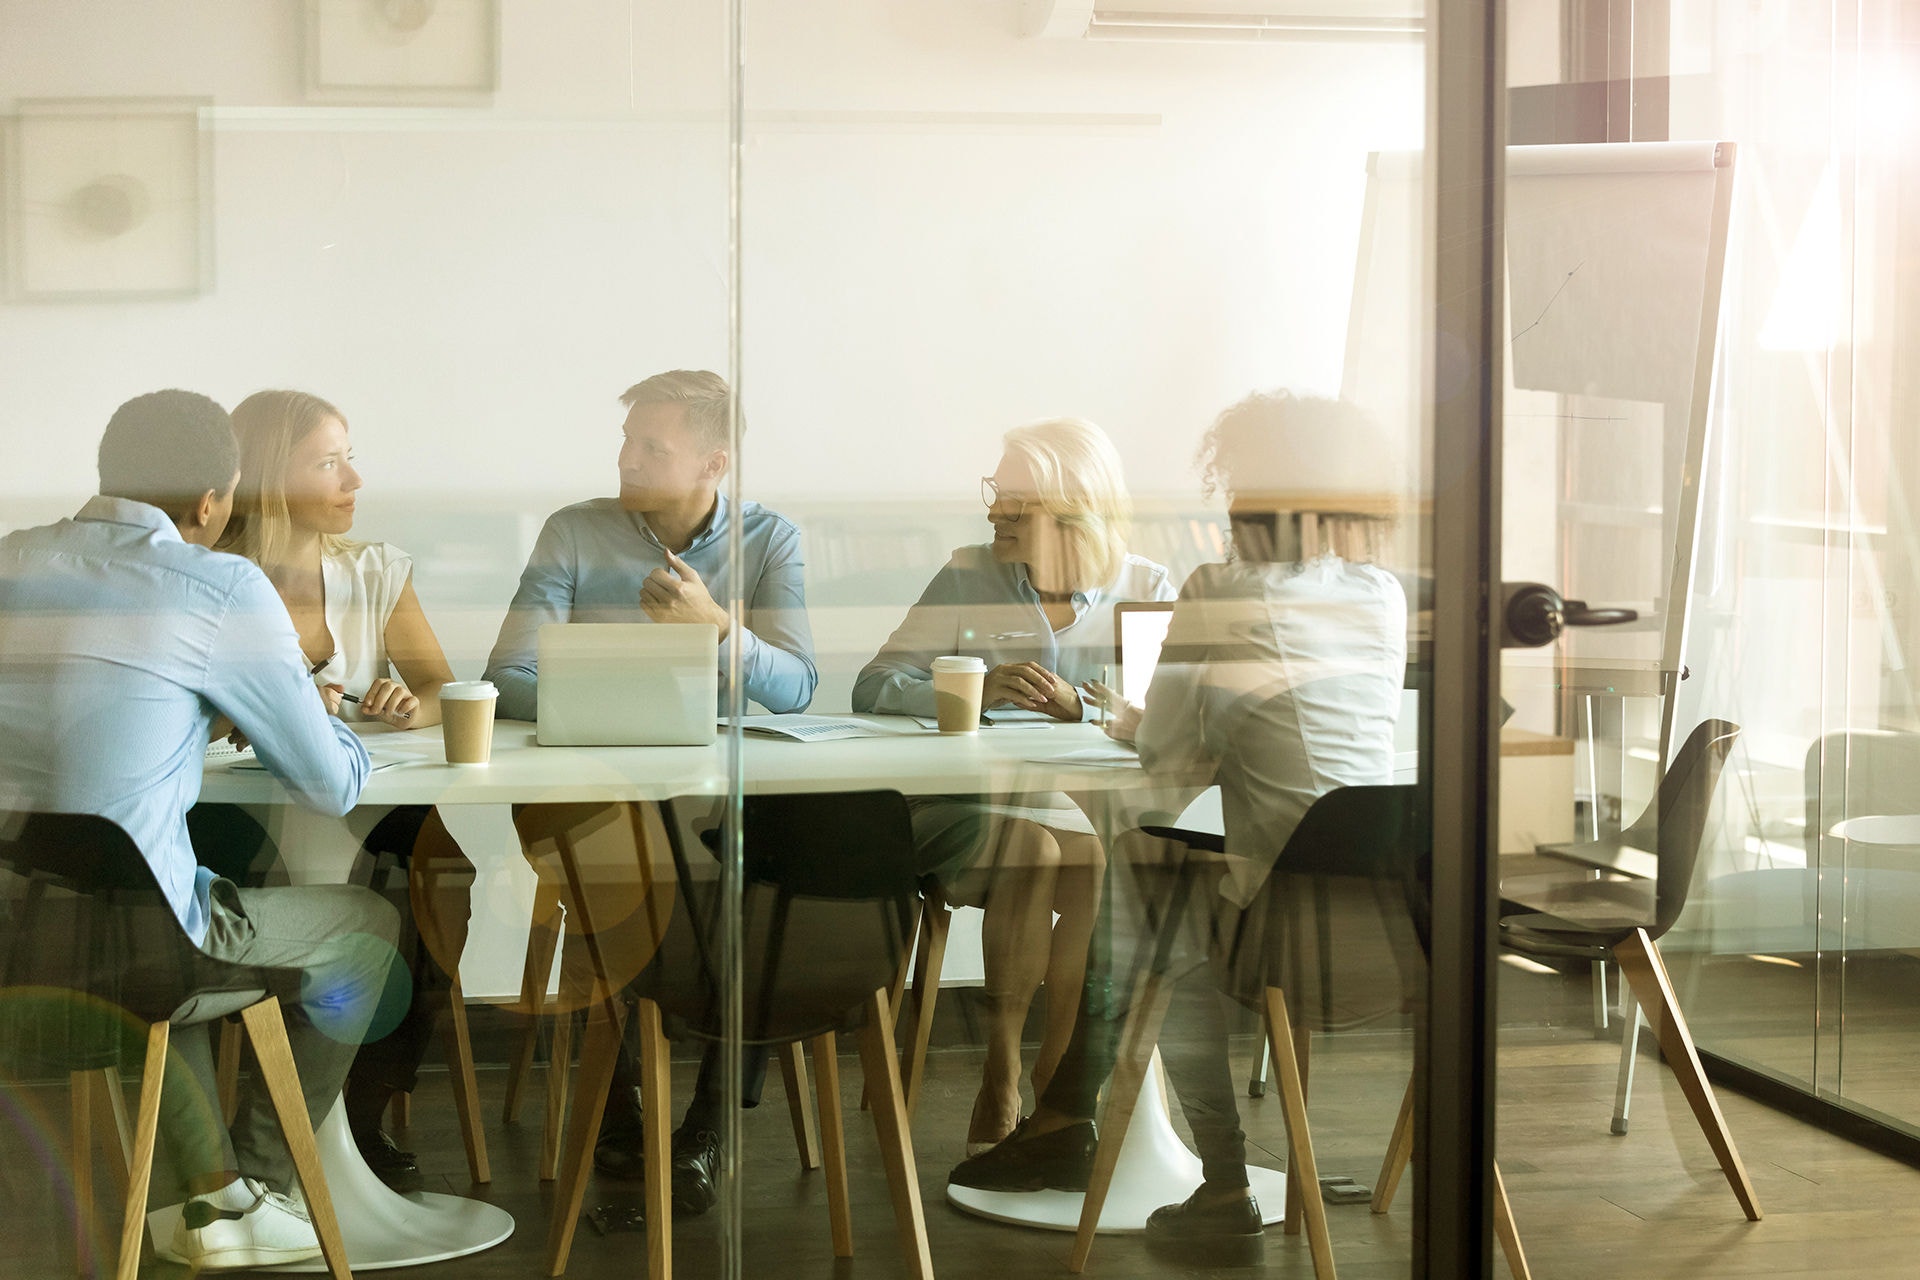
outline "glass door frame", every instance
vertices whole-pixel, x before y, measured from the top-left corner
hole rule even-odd
[[[1433,583],[1430,640],[1431,693],[1422,703],[1419,776],[1429,798],[1433,858],[1428,986],[1415,1037],[1415,1184],[1413,1274],[1417,1277],[1489,1276],[1493,1258],[1492,1198],[1497,1031],[1497,840],[1500,682],[1498,605],[1500,596],[1505,160],[1507,98],[1505,9],[1499,0],[1448,0],[1428,7],[1427,240],[1424,438],[1430,446],[1424,488],[1433,501],[1426,528]]]

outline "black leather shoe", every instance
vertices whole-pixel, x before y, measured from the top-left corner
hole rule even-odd
[[[421,1190],[426,1182],[413,1153],[399,1149],[387,1133],[376,1128],[369,1133],[354,1135],[356,1146],[372,1172],[392,1191],[403,1194]]]
[[[638,1181],[644,1179],[643,1119],[639,1088],[615,1088],[610,1092],[594,1154],[594,1167],[602,1174],[616,1179]]]
[[[1150,1214],[1145,1227],[1145,1240],[1151,1250],[1180,1257],[1190,1262],[1216,1266],[1259,1266],[1264,1257],[1264,1239],[1261,1212],[1251,1191],[1244,1191],[1236,1198],[1217,1197],[1204,1185],[1182,1204],[1161,1207]]]
[[[697,1216],[709,1210],[717,1200],[717,1184],[720,1168],[720,1147],[718,1134],[710,1129],[684,1126],[673,1134],[671,1149],[671,1202],[676,1216]]]
[[[964,1160],[949,1173],[950,1184],[991,1191],[1026,1192],[1051,1189],[1074,1192],[1086,1192],[1097,1145],[1097,1133],[1093,1121],[1082,1121],[1035,1137],[1027,1134],[1031,1120],[1023,1120],[1006,1139],[985,1152]]]

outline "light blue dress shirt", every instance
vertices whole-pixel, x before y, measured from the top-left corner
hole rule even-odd
[[[655,568],[668,568],[666,550],[640,515],[623,510],[617,498],[598,498],[563,508],[548,519],[533,549],[487,665],[486,676],[499,689],[498,715],[531,722],[537,715],[537,656],[539,627],[550,622],[644,623],[650,620],[640,605],[641,584]],[[746,697],[775,713],[801,712],[809,704],[818,680],[805,604],[804,567],[799,529],[784,517],[751,501],[741,506],[742,555],[737,579],[727,559],[726,530],[732,512],[721,494],[712,518],[679,557],[699,574],[713,598],[724,605],[738,580],[743,607],[742,626],[720,647],[721,697],[724,706],[729,648],[738,640]]]
[[[931,581],[886,644],[858,675],[851,699],[853,711],[931,716],[936,713],[930,673],[933,658],[948,655],[977,656],[989,666],[1034,661],[1077,688],[1086,680],[1102,678],[1102,664],[1114,661],[1114,604],[1124,602],[1172,600],[1176,594],[1163,565],[1129,554],[1109,584],[1073,594],[1074,620],[1056,633],[1050,626],[1025,564],[996,562],[989,545],[961,547]]]
[[[369,772],[369,756],[350,729],[328,716],[307,671],[288,612],[261,570],[241,557],[187,544],[167,515],[149,504],[96,496],[73,518],[0,538],[0,808],[96,814],[115,821],[139,847],[195,945],[207,935],[210,872],[197,865],[184,817],[199,795],[210,726],[222,714],[250,738],[258,757],[305,806],[337,816],[354,806]]]

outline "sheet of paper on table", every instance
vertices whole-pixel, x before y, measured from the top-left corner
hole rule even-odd
[[[742,718],[742,731],[758,735],[807,742],[896,735],[908,731],[905,726],[884,726],[864,721],[790,713],[751,715]],[[729,723],[721,719],[718,726],[724,731]]]
[[[1129,769],[1141,767],[1137,751],[1131,746],[1118,743],[1110,743],[1060,753],[1047,757],[1034,759],[1038,763],[1065,764],[1109,768]]]

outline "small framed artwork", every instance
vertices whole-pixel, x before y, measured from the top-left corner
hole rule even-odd
[[[203,113],[209,102],[197,99],[22,100],[9,124],[6,163],[7,296],[18,301],[111,300],[189,297],[211,289],[213,272],[211,156]]]
[[[310,99],[347,102],[469,104],[488,100],[499,84],[499,0],[306,0],[306,87]]]

